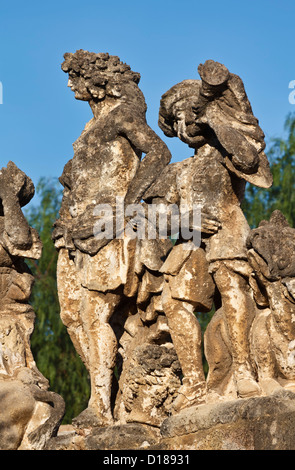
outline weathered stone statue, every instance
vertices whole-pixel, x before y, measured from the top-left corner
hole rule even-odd
[[[163,292],[163,307],[168,320],[168,324],[184,376],[179,401],[175,406],[176,411],[190,404],[203,402],[206,395],[206,387],[201,358],[201,332],[194,315],[195,310],[209,311],[214,297],[216,309],[221,305],[229,338],[236,394],[240,397],[247,397],[259,394],[260,390],[250,361],[249,330],[255,315],[256,307],[248,280],[252,270],[247,259],[246,242],[250,229],[240,207],[246,181],[267,189],[273,182],[265,152],[264,136],[253,113],[241,79],[228,71],[226,67],[213,61],[208,61],[198,69],[202,80],[186,80],[174,86],[162,96],[158,125],[168,137],[177,136],[195,150],[195,156],[167,167],[154,185],[146,192],[145,201],[153,201],[159,197],[186,207],[192,213],[195,206],[201,206],[203,219],[201,227],[194,227],[193,216],[190,222],[190,229],[202,230],[201,249],[182,250],[188,248],[180,237],[161,270],[165,275],[166,282]],[[160,187],[165,180],[165,188]]]
[[[280,211],[274,211],[269,220],[250,230],[241,208],[246,182],[268,189],[273,181],[265,152],[264,135],[254,116],[241,79],[219,63],[209,60],[198,67],[201,80],[186,80],[175,85],[162,96],[158,124],[167,137],[177,137],[194,149],[194,157],[169,165],[171,156],[167,147],[146,123],[146,102],[138,86],[140,76],[114,56],[80,50],[65,54],[62,70],[69,74],[69,85],[78,100],[88,101],[94,115],[74,144],[74,156],[65,166],[60,180],[64,188],[60,217],[54,224],[53,239],[59,253],[57,273],[61,318],[90,375],[91,393],[88,408],[74,419],[70,430],[57,433],[64,414],[65,404],[60,396],[50,391],[48,381],[37,368],[30,345],[35,315],[29,301],[34,279],[24,259],[40,259],[42,247],[38,234],[26,221],[22,209],[34,195],[33,182],[10,161],[0,172],[0,450],[68,449],[73,450],[150,449],[294,449],[295,396],[295,231]],[[205,332],[203,351],[201,329],[195,313],[210,312],[214,308],[215,312]],[[203,353],[209,365],[207,378],[203,368]]]
[[[249,262],[253,269],[252,284],[255,299],[258,306],[258,310],[252,326],[250,344],[254,362],[256,366],[259,383],[264,393],[269,394],[283,387],[295,393],[295,328],[294,324],[295,304],[295,229],[290,227],[286,219],[280,211],[274,211],[269,221],[262,221],[258,228],[251,231],[247,241]]]
[[[74,145],[74,157],[66,165],[60,180],[64,187],[64,194],[59,219],[56,223],[53,236],[59,252],[57,276],[62,321],[67,327],[74,345],[90,374],[91,394],[87,413],[94,413],[100,425],[112,424],[111,395],[113,372],[116,363],[117,339],[110,322],[111,318],[128,316],[128,298],[132,298],[136,293],[143,264],[135,262],[137,242],[123,231],[132,218],[131,213],[123,221],[123,227],[115,229],[116,235],[95,236],[95,231],[102,218],[97,209],[104,205],[110,211],[108,226],[114,226],[118,213],[117,199],[123,200],[124,208],[131,204],[140,203],[143,194],[163,168],[169,163],[171,156],[166,146],[145,122],[146,104],[138,85],[140,77],[117,57],[102,53],[96,54],[80,50],[75,53],[67,53],[62,68],[69,76],[69,85],[74,92],[76,99],[88,101],[94,116]],[[146,156],[141,160],[142,152]]]
[[[62,398],[55,393],[48,391],[49,384],[46,378],[41,374],[36,365],[30,347],[30,337],[33,331],[35,314],[29,302],[32,287],[34,279],[23,259],[27,258],[39,259],[42,251],[42,245],[36,231],[29,226],[22,212],[21,207],[27,204],[34,195],[34,187],[32,182],[13,162],[9,162],[6,168],[0,169],[0,296],[1,300],[0,305],[0,449],[7,450],[26,449],[42,449],[52,436],[56,434],[64,413],[64,404]]]

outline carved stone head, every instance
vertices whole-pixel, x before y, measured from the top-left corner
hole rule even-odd
[[[110,55],[107,53],[94,53],[82,50],[79,50],[74,53],[64,53],[64,61],[61,67],[63,71],[69,74],[69,79],[68,86],[74,91],[76,99],[86,101],[101,101],[107,96],[124,101],[131,101],[140,98],[144,107],[146,107],[143,95],[137,86],[140,80],[140,74],[132,71],[130,66],[120,61],[119,57]]]
[[[159,115],[159,126],[168,137],[177,137],[191,147],[195,148],[205,143],[205,139],[203,135],[205,131],[204,124],[198,123],[197,125],[197,117],[194,111],[198,105],[200,97],[201,84],[201,80],[185,80],[175,85],[164,94],[161,99]]]

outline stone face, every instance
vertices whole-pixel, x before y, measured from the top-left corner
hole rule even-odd
[[[64,413],[64,402],[57,394],[48,391],[49,384],[47,380],[36,367],[30,346],[30,337],[33,331],[35,314],[29,302],[34,279],[28,267],[25,263],[25,258],[39,259],[41,255],[42,245],[37,233],[34,229],[29,226],[22,212],[22,206],[28,203],[34,194],[34,187],[32,182],[13,162],[9,162],[6,168],[0,169],[0,196],[1,200],[0,223],[1,230],[0,241],[0,295],[1,299],[0,308],[0,449],[5,450],[26,450],[43,449],[51,437],[56,434]]]
[[[17,380],[0,380],[0,390],[1,410],[0,419],[0,450],[17,450],[21,443],[25,433],[28,424],[32,418],[36,404],[28,386]]]

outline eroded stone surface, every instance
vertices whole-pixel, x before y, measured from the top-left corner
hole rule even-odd
[[[121,380],[120,388],[122,393],[119,413],[120,421],[148,423],[156,426],[160,426],[164,419],[170,415],[173,402],[176,398],[181,384],[181,370],[176,353],[170,342],[169,347],[164,345],[150,344],[146,343],[133,349],[132,357],[128,363],[128,370],[124,374],[124,380]]]
[[[168,450],[172,448],[198,450],[293,450],[295,446],[294,424],[295,416],[295,394],[288,391],[281,391],[267,397],[255,397],[248,399],[240,399],[218,404],[202,405],[184,410],[176,416],[166,419],[161,428],[161,435],[160,448]]]
[[[199,450],[295,450],[294,426],[295,422],[295,394],[289,391],[282,390],[266,397],[255,397],[248,399],[241,399],[211,404],[206,404],[190,407],[164,420],[160,430],[140,423],[134,423],[104,428],[93,428],[89,434],[82,436],[71,430],[61,433],[50,441],[48,449],[55,450],[145,450],[153,454],[153,450],[170,450],[174,451]]]
[[[247,242],[249,263],[252,270],[249,277],[253,298],[256,304],[256,312],[249,333],[248,339],[252,368],[255,372],[257,382],[260,386],[262,395],[267,395],[283,388],[294,391],[294,366],[294,341],[295,337],[294,322],[294,304],[293,280],[294,272],[293,261],[294,237],[295,231],[290,227],[285,218],[279,211],[275,211],[269,221],[263,221],[259,227],[250,232]],[[213,390],[219,394],[235,397],[231,347],[223,309],[221,308],[214,315],[205,333],[205,352],[209,363],[210,369],[207,381],[209,390]]]
[[[274,211],[269,221],[263,221],[257,229],[252,230],[248,238],[249,260],[254,269],[253,280],[253,288],[260,310],[253,323],[251,334],[251,342],[252,352],[257,369],[258,379],[266,394],[282,387],[295,391],[295,328],[294,324],[295,304],[294,287],[295,265],[294,261],[295,245],[295,229],[291,228],[283,215],[280,211]]]

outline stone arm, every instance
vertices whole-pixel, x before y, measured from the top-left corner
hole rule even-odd
[[[187,229],[185,230],[200,232],[204,235],[212,235],[218,232],[221,227],[220,221],[205,213],[201,213],[201,218],[197,217],[197,224],[193,210],[181,211],[175,210],[175,205],[171,205],[165,198],[155,198],[152,203],[148,204],[145,202],[141,203],[148,223],[153,225],[160,239],[167,235],[173,238],[179,235],[180,230]],[[161,224],[161,213],[163,218],[165,222]]]
[[[125,200],[125,205],[140,203],[145,192],[151,185],[162,171],[169,163],[171,159],[171,154],[167,146],[161,139],[147,124],[144,116],[139,115],[138,113],[134,114],[129,109],[124,115],[124,119],[120,119],[120,124],[118,129],[118,133],[128,139],[131,144],[137,151],[146,154],[141,162],[134,178],[129,187]]]

